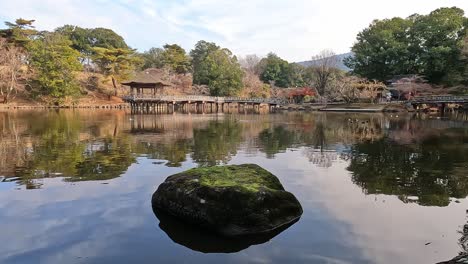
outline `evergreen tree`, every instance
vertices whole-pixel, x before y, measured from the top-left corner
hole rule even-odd
[[[122,37],[110,29],[102,28],[83,28],[76,26],[70,25],[66,25],[56,29],[55,32],[57,32],[68,37],[72,42],[72,47],[81,53],[81,63],[87,62],[89,65],[91,57],[95,54],[94,48],[98,47],[108,49],[128,49],[128,45],[127,45]]]
[[[5,25],[9,28],[0,30],[0,37],[6,38],[8,42],[18,47],[24,48],[31,40],[31,37],[37,33],[33,24],[35,20],[30,20],[19,18],[14,23],[10,22],[5,22]]]
[[[117,83],[129,78],[132,73],[134,72],[135,68],[141,61],[139,57],[137,57],[134,50],[121,48],[111,48],[111,49],[99,47],[96,47],[92,49],[94,53],[93,58],[94,63],[96,63],[103,74],[107,76],[111,77],[112,83],[115,90],[115,95],[117,95]]]
[[[214,43],[210,43],[205,41],[199,41],[190,53],[192,58],[194,71],[193,73],[194,83],[199,84],[208,85],[211,95],[220,96],[225,96],[236,95],[242,87],[243,71],[237,59],[230,50],[221,48]]]
[[[237,94],[242,87],[243,72],[235,56],[227,49],[218,49],[218,50],[211,52],[202,63],[204,67],[203,68],[209,69],[208,81],[208,85],[210,89],[210,94],[216,96],[232,96]]]
[[[279,87],[286,87],[290,86],[290,67],[289,63],[285,60],[281,59],[280,57],[273,53],[269,53],[266,58],[265,58],[260,61],[260,65],[261,69],[260,78],[263,82],[268,83],[274,82],[275,85]]]
[[[153,47],[141,54],[140,55],[142,59],[143,63],[142,65],[142,69],[155,68],[163,68],[165,64],[164,57],[163,55],[164,51],[162,48],[155,48]]]
[[[162,57],[163,59],[164,65],[168,67],[173,71],[180,74],[184,74],[189,72],[191,68],[191,64],[190,57],[187,55],[185,50],[176,44],[171,44],[173,45],[166,44],[162,53]]]
[[[468,33],[465,37],[463,44],[463,46],[461,58],[462,65],[464,65],[463,72],[463,78],[462,83],[466,85],[468,85]]]
[[[214,43],[208,42],[201,40],[196,44],[194,49],[189,53],[192,59],[193,71],[193,84],[206,85],[210,82],[209,75],[209,69],[205,67],[206,65],[204,62],[209,54],[214,51],[215,51],[221,48]]]
[[[358,34],[357,41],[352,48],[355,56],[345,59],[345,65],[351,68],[358,75],[372,79],[384,81],[395,75],[408,74],[418,74],[426,77],[429,82],[439,84],[453,85],[458,83],[462,80],[462,76],[466,63],[460,60],[462,43],[467,33],[468,20],[464,15],[464,10],[455,7],[450,8],[440,8],[427,15],[413,15],[405,19],[401,18],[396,18],[381,20],[376,20],[367,28]]]
[[[56,103],[60,103],[64,97],[77,95],[80,90],[75,78],[75,72],[81,70],[81,65],[78,59],[79,53],[71,47],[72,43],[69,39],[64,36],[57,33],[44,33],[28,45],[29,58],[30,64],[34,72],[34,77],[32,81],[32,85],[39,94],[48,95],[55,99]]]

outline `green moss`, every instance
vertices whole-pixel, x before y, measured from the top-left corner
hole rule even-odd
[[[257,192],[262,187],[277,190],[284,190],[278,179],[274,175],[257,165],[253,164],[244,164],[242,165],[219,166],[209,167],[204,167],[192,169],[184,173],[186,175],[192,175],[198,177],[201,185],[212,187],[239,187],[248,191]]]

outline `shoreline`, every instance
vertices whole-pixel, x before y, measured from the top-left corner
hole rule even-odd
[[[325,104],[321,105],[313,104],[293,104],[281,106],[278,109],[281,111],[309,111],[332,112],[341,112],[345,113],[347,112],[351,113],[355,112],[370,113],[398,112],[413,112],[415,109],[410,109],[403,104],[372,104],[364,103],[344,104],[340,104],[334,103],[332,104]]]
[[[40,105],[0,105],[0,110],[6,110],[27,109],[32,109],[30,110],[37,109],[130,109],[130,105],[125,103],[120,103],[118,104],[96,105],[82,105],[62,106]]]
[[[357,112],[372,113],[376,113],[385,112],[384,109],[380,109],[376,108],[373,109],[369,108],[357,108],[353,109],[343,108],[324,108],[319,110],[319,111],[324,112]]]
[[[311,105],[293,104],[277,106],[273,112],[324,112],[347,113],[381,113],[404,112],[423,112],[415,109],[411,109],[402,104],[356,104],[347,104],[317,105],[309,104]],[[120,110],[126,110],[131,109],[131,104],[119,102],[117,103],[99,104],[97,103],[93,104],[85,103],[87,104],[64,105],[60,106],[35,104],[0,104],[0,110],[36,110],[59,109],[97,109]]]
[[[365,112],[369,113],[392,112],[398,112],[394,110],[392,111],[386,111],[385,106],[379,105],[373,108],[368,107],[364,107],[357,105],[349,105],[346,107],[331,107],[329,108],[325,105],[318,106],[318,105],[313,106],[295,105],[288,105],[284,106],[280,106],[274,110],[277,112],[289,111],[302,112]],[[119,103],[115,104],[109,104],[101,105],[97,104],[69,105],[58,106],[48,105],[0,105],[0,110],[26,110],[65,109],[107,109],[116,110],[131,109],[130,104],[124,103]],[[403,111],[403,109],[399,109],[399,113]]]

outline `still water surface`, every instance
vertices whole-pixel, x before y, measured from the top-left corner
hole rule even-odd
[[[468,200],[468,120],[466,115],[460,114],[446,118],[410,115],[295,113],[265,115],[183,115],[133,116],[121,111],[45,111],[25,112],[0,112],[0,263],[435,263],[453,258],[463,251],[461,230],[467,222]],[[256,163],[277,175],[286,189],[295,194],[305,210],[302,219],[270,240],[253,243],[233,243],[215,238],[199,230],[156,216],[151,208],[151,195],[167,176],[197,166]]]

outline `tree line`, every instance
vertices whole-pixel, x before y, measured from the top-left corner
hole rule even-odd
[[[357,41],[352,48],[354,55],[345,59],[345,65],[352,69],[354,74],[371,79],[384,81],[396,75],[415,74],[423,76],[429,83],[448,86],[463,84],[468,86],[468,19],[461,8],[454,7],[449,8],[439,8],[426,15],[415,14],[405,18],[396,17],[389,19],[375,20],[365,29],[358,34]]]
[[[112,91],[107,91],[108,95],[117,95],[119,83],[132,77],[135,72],[149,68],[167,69],[173,75],[189,75],[195,85],[207,87],[209,94],[217,96],[236,96],[257,97],[286,96],[283,88],[298,87],[312,87],[315,97],[350,102],[355,102],[364,96],[375,100],[378,91],[384,87],[384,82],[393,76],[411,74],[419,76],[431,84],[450,86],[457,85],[468,85],[468,42],[467,31],[468,21],[462,9],[454,7],[437,9],[427,15],[413,15],[407,18],[396,18],[373,21],[370,26],[359,33],[352,48],[353,56],[346,58],[345,63],[353,71],[345,72],[338,69],[338,58],[331,50],[324,50],[312,58],[312,66],[306,67],[283,59],[272,52],[263,57],[252,55],[237,57],[228,49],[211,42],[201,40],[188,52],[177,44],[167,44],[162,47],[154,47],[141,53],[127,45],[123,37],[108,28],[83,28],[71,25],[65,25],[52,31],[39,31],[34,26],[34,20],[18,19],[14,22],[5,22],[6,28],[0,30],[0,96],[6,102],[17,93],[20,86],[29,95],[48,99],[51,103],[60,104],[68,98],[85,94],[83,85],[78,82],[77,75],[81,72],[93,72],[102,74],[112,84]],[[99,86],[98,82],[91,82],[91,86]]]
[[[324,64],[307,67],[288,62],[271,52],[264,59],[256,55],[249,55],[239,58],[228,49],[211,42],[200,40],[189,53],[177,44],[167,44],[162,47],[155,47],[140,53],[130,47],[121,36],[110,29],[102,28],[83,28],[71,25],[65,25],[52,31],[39,31],[34,26],[34,20],[18,19],[14,22],[6,22],[7,29],[0,29],[0,95],[7,101],[18,92],[18,87],[24,85],[24,90],[33,97],[47,98],[51,103],[60,104],[67,98],[83,95],[83,88],[77,80],[77,73],[90,71],[102,74],[110,80],[113,88],[112,95],[116,95],[119,83],[130,78],[137,71],[149,68],[168,69],[172,74],[191,75],[194,84],[208,87],[210,95],[223,96],[238,95],[252,97],[268,97],[278,95],[273,90],[290,87],[318,86],[317,93],[323,96],[327,87],[339,76],[345,76],[345,74],[336,69],[332,59],[327,59]],[[325,51],[314,59],[333,58],[334,53]]]
[[[0,30],[0,93],[6,101],[14,94],[18,92],[18,87],[21,82],[32,97],[46,96],[52,103],[59,104],[66,98],[80,95],[81,89],[76,77],[77,73],[91,67],[111,78],[115,89],[118,82],[130,76],[140,60],[133,49],[129,48],[123,38],[110,29],[100,28],[87,29],[67,25],[52,31],[37,31],[33,25],[34,20],[18,19],[14,22],[5,22],[7,28]]]

